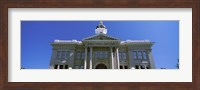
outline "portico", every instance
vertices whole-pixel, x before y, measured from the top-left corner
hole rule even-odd
[[[110,49],[109,53],[110,51],[110,56],[109,54],[110,58],[107,60],[111,62],[107,62],[107,65],[108,63],[112,70],[113,69],[119,69],[120,65],[119,63],[120,63],[119,59],[118,48],[112,47],[106,47]],[[94,69],[95,68],[93,62],[93,60],[96,58],[93,58],[93,48],[94,48],[96,47],[85,47],[85,54],[84,65],[84,69]],[[89,64],[87,63],[88,61],[86,60],[88,60],[87,56],[89,55],[87,54],[90,53],[89,56]],[[115,58],[113,54],[116,53]],[[98,62],[98,60],[95,60],[95,62]],[[88,52],[88,48],[89,48],[89,52]],[[86,67],[90,66],[89,67],[89,68]]]

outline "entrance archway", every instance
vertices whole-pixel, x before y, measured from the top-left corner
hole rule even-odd
[[[95,68],[96,69],[107,69],[106,65],[102,64],[98,64]]]

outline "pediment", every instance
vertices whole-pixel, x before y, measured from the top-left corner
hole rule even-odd
[[[103,34],[99,34],[97,35],[92,36],[82,39],[85,40],[120,40],[118,39],[108,35]]]

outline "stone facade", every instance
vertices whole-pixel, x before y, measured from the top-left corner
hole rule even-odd
[[[72,40],[56,40],[52,43],[51,44],[53,48],[52,50],[52,54],[50,64],[50,68],[53,69],[155,69],[154,61],[152,53],[151,48],[154,43],[155,42],[151,42],[148,40],[131,40],[121,41],[120,39],[107,35],[107,30],[103,22],[100,22],[97,26],[95,31],[96,35],[95,35],[82,39],[82,41]]]

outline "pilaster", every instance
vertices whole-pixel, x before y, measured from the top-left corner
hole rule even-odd
[[[151,69],[155,69],[156,68],[154,64],[154,61],[151,49],[149,49],[148,51],[147,49],[148,58],[150,62],[150,67]]]

